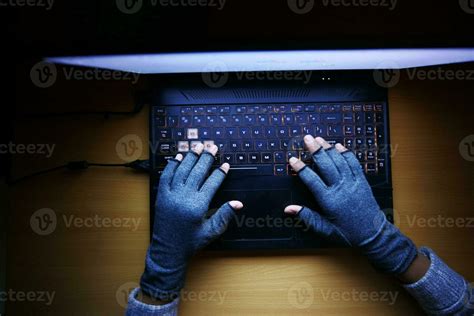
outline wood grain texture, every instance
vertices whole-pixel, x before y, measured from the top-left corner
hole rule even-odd
[[[147,176],[122,169],[93,168],[83,172],[58,172],[33,179],[11,189],[11,212],[9,216],[7,288],[24,291],[55,291],[55,298],[51,307],[39,302],[7,302],[7,315],[123,315],[121,285],[138,281],[141,274],[149,236],[149,197]],[[415,301],[393,280],[375,272],[361,255],[352,250],[305,251],[232,253],[201,253],[190,262],[180,315],[399,315],[422,315]],[[474,228],[423,227],[412,224],[415,217],[426,219],[439,216],[459,218],[473,217],[474,163],[463,160],[458,149],[461,138],[473,133],[474,112],[472,104],[473,82],[422,81],[410,79],[403,74],[401,82],[390,91],[391,140],[396,149],[392,162],[395,209],[400,219],[399,227],[419,245],[431,246],[450,266],[470,280],[474,280],[473,257]],[[114,149],[118,140],[126,134],[138,135],[146,145],[148,138],[148,113],[144,111],[135,117],[104,119],[100,118],[22,119],[17,121],[16,142],[57,144],[51,159],[37,155],[16,155],[14,163],[15,174],[19,175],[72,160],[85,159],[98,162],[122,162]],[[51,109],[74,109],[97,108],[105,99],[109,110],[131,108],[130,84],[121,82],[60,82],[47,94],[32,87],[19,95],[21,110],[30,110],[40,103]],[[137,229],[128,228],[68,227],[64,219],[72,215],[77,217],[130,218],[140,222]],[[58,222],[56,230],[48,236],[37,236],[30,227],[30,217],[37,209],[50,208],[56,212]],[[397,296],[393,304],[380,298],[368,299],[360,296],[360,292],[376,295],[387,292]],[[140,157],[149,157],[146,147]]]

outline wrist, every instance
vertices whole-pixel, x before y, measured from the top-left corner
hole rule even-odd
[[[385,221],[381,230],[370,242],[360,247],[363,252],[364,252],[375,269],[383,273],[394,275],[401,275],[407,271],[417,256],[418,252],[417,248],[411,240],[400,232],[397,227],[396,227],[387,221]]]
[[[172,298],[170,298],[166,300],[162,300],[154,298],[149,295],[145,293],[140,289],[137,294],[136,297],[137,301],[149,305],[159,306],[164,305],[171,303],[171,302],[175,300]]]
[[[418,253],[417,256],[405,272],[397,276],[400,281],[405,284],[411,284],[416,282],[420,280],[424,276],[425,276],[430,266],[431,262],[429,258],[422,253]]]

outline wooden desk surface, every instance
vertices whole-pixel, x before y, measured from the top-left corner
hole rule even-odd
[[[7,288],[17,291],[45,291],[56,293],[52,305],[46,306],[44,302],[7,302],[7,315],[122,315],[125,290],[140,280],[149,233],[149,206],[148,177],[122,168],[92,168],[84,172],[58,172],[32,179],[11,189],[11,210],[9,218]],[[418,220],[433,218],[473,218],[474,164],[463,159],[459,152],[459,143],[467,135],[474,134],[473,81],[411,80],[404,74],[400,83],[390,90],[390,117],[392,145],[396,147],[393,164],[394,205],[400,219],[399,227],[419,245],[429,245],[452,267],[470,281],[474,281],[474,227],[429,227]],[[180,315],[374,315],[422,315],[415,302],[395,281],[373,271],[363,256],[352,250],[317,250],[311,251],[229,254],[201,253],[190,263]],[[39,155],[15,155],[14,171],[17,176],[36,170],[57,165],[65,161],[83,159],[99,162],[122,162],[116,151],[117,141],[125,135],[138,135],[146,146],[148,139],[148,112],[144,111],[134,117],[104,119],[95,117],[34,119],[19,119],[16,126],[16,143],[33,144],[56,144],[54,154],[49,158]],[[52,87],[44,90],[33,87],[27,74],[19,79],[20,109],[126,109],[132,106],[129,83],[109,81],[105,82],[58,82]],[[31,229],[30,220],[33,213],[42,208],[53,209],[57,217],[56,229],[50,235],[40,236]],[[122,222],[122,227],[85,227],[77,224],[67,227],[71,218],[129,218],[140,222],[136,230]],[[140,158],[148,158],[148,152],[144,150]]]

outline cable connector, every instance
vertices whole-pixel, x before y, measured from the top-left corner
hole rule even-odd
[[[149,172],[151,171],[150,161],[148,160],[136,160],[126,164],[126,167],[128,167],[138,171],[142,171]]]
[[[69,170],[84,170],[89,168],[89,166],[90,166],[88,161],[82,160],[84,161],[71,161],[67,163],[66,168]]]

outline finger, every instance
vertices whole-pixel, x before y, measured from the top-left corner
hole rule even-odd
[[[320,146],[316,141],[313,136],[309,135],[306,135],[304,138],[304,142],[307,149],[311,154],[313,154],[321,148],[321,144]]]
[[[325,191],[327,188],[326,184],[322,181],[320,177],[310,168],[306,166],[304,167],[298,171],[298,175],[303,182],[309,189],[313,194],[315,197],[322,196]],[[294,164],[295,162],[292,158],[289,162]],[[297,158],[292,157],[295,159]]]
[[[333,161],[337,168],[341,177],[350,180],[348,179],[353,179],[353,175],[351,170],[347,162],[344,158],[340,152],[340,145],[344,148],[341,144],[337,143],[335,147],[332,147],[326,151],[327,153]]]
[[[171,184],[172,188],[184,184],[188,177],[192,169],[198,160],[201,153],[203,149],[203,144],[198,144],[193,150],[188,153],[179,166],[176,171],[173,179]]]
[[[314,140],[320,145],[320,149],[313,153],[313,158],[315,171],[320,174],[323,181],[329,186],[331,186],[339,182],[342,178],[334,162],[331,158],[327,152],[332,146],[328,143],[321,137],[318,137]]]
[[[297,205],[290,205],[285,208],[285,213],[290,214],[294,214],[298,216],[304,222],[308,229],[309,229],[321,236],[332,241],[339,243],[350,245],[350,243],[341,231],[324,217],[318,213],[306,207],[301,206]]]
[[[197,163],[195,164],[186,181],[186,185],[194,188],[199,189],[204,182],[209,172],[211,167],[215,160],[215,156],[218,149],[216,145],[212,145],[208,151],[204,151],[201,155]]]
[[[200,192],[209,197],[209,201],[213,197],[221,185],[225,178],[230,168],[230,166],[228,163],[224,163],[221,167],[216,169],[212,173],[204,183],[201,188]]]
[[[180,154],[177,154],[175,158],[169,160],[163,172],[160,177],[159,184],[160,187],[169,187],[170,185],[176,170],[184,157]]]
[[[306,164],[302,161],[301,160],[296,158],[297,157],[291,157],[289,161],[290,165],[295,172],[299,172],[301,170],[306,167]]]
[[[216,238],[223,234],[227,228],[235,213],[235,210],[239,210],[243,208],[242,202],[238,201],[230,201],[221,206],[204,224],[199,234],[199,247],[203,247]]]
[[[356,179],[365,179],[365,175],[361,165],[353,152],[349,151],[346,151],[341,154],[346,161],[351,170],[352,173]]]

